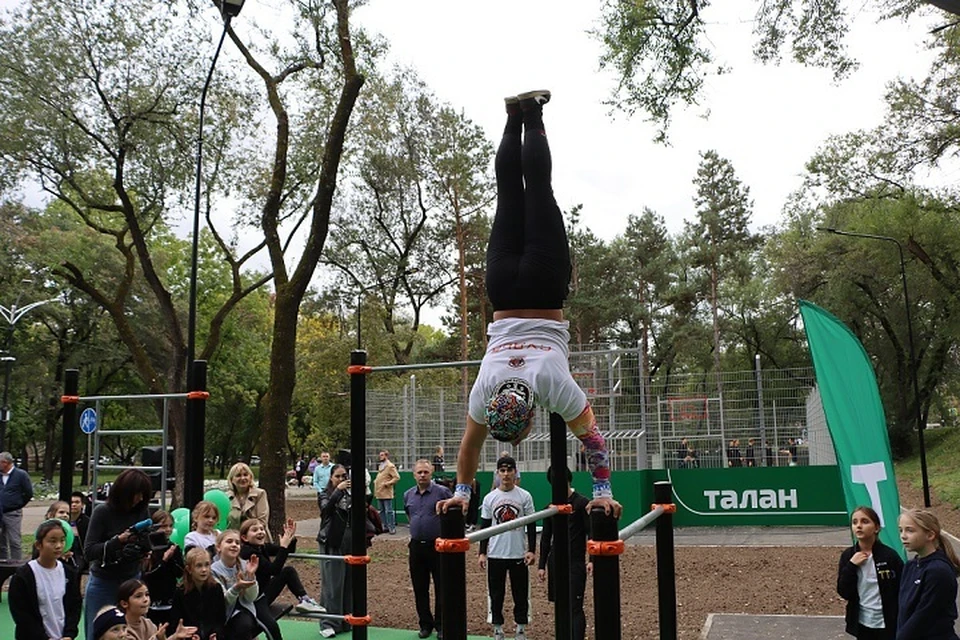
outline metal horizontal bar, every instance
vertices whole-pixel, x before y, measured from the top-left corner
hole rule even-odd
[[[99,470],[124,470],[134,468],[145,471],[159,471],[164,468],[160,466],[149,466],[127,465],[103,465],[97,464],[96,467]]]
[[[518,518],[514,520],[473,532],[465,537],[472,542],[476,542],[491,538],[504,532],[519,528],[525,525],[538,520],[556,515],[559,510],[555,507],[552,507]]]
[[[142,394],[120,395],[86,396],[82,396],[78,399],[82,402],[92,401],[111,400],[149,399],[158,399],[171,398],[169,399],[181,398],[186,399],[189,394],[185,393],[155,394]]]
[[[325,560],[344,561],[344,556],[333,555],[298,553],[291,553],[286,557],[315,560]]]
[[[99,432],[101,437],[117,435],[163,435],[163,429],[154,429],[152,430],[100,430]]]
[[[619,539],[623,541],[628,539],[639,532],[655,520],[664,513],[663,505],[659,505],[645,515],[629,525],[619,532]]]
[[[473,360],[471,361],[445,362],[433,363],[427,363],[400,365],[395,365],[375,366],[371,367],[371,371],[375,372],[394,371],[417,370],[444,368],[458,368],[476,366],[481,364],[482,360]]]

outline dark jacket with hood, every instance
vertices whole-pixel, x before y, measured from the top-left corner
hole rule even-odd
[[[957,640],[954,625],[958,615],[956,603],[957,595],[957,570],[950,562],[943,550],[938,548],[931,554],[923,558],[917,557],[909,561],[904,567],[899,594],[899,616],[896,640]]]
[[[14,636],[16,640],[39,640],[47,637],[40,611],[36,580],[29,563],[25,563],[16,572],[11,580],[9,594],[10,612],[15,624]],[[67,638],[77,638],[81,609],[80,580],[77,570],[61,561],[65,569],[66,588],[63,600],[65,619],[62,635]]]
[[[874,542],[872,553],[876,570],[885,627],[892,637],[897,627],[898,611],[898,595],[903,567],[903,560],[897,552],[885,545],[879,539]],[[845,629],[848,634],[856,635],[859,628],[859,620],[860,600],[858,586],[859,567],[850,561],[853,555],[860,550],[859,544],[855,544],[843,552],[839,562],[837,588],[838,594],[847,601],[845,616]]]

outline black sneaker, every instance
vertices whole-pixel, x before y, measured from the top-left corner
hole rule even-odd
[[[522,93],[517,96],[522,106],[541,106],[549,102],[552,93],[548,90],[536,90],[534,91]]]
[[[504,98],[504,102],[507,107],[518,104],[519,102],[519,96],[508,96]]]

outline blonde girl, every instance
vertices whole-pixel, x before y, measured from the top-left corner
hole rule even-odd
[[[268,639],[282,637],[278,626],[269,610],[269,606],[265,599],[259,598],[259,588],[256,578],[259,562],[258,555],[252,555],[246,562],[240,559],[241,543],[240,532],[230,529],[219,534],[217,542],[217,558],[211,569],[213,575],[223,588],[226,601],[227,620],[224,633],[232,640],[251,640],[261,633],[266,631]]]
[[[74,638],[78,637],[81,603],[78,573],[60,559],[64,549],[66,536],[61,519],[51,519],[41,523],[36,532],[34,547],[35,558],[18,569],[11,580],[9,595],[10,611],[15,624],[15,640],[35,640],[39,638]]]
[[[224,640],[228,637],[224,633],[224,626],[226,619],[225,597],[222,588],[212,576],[210,556],[205,549],[194,547],[186,552],[183,584],[176,590],[170,619],[180,620],[185,625],[196,628],[195,636],[201,640],[215,640],[219,637]]]
[[[70,518],[70,506],[67,502],[61,501],[56,501],[51,504],[46,513],[45,518],[48,519],[60,519],[69,522]]]
[[[198,547],[208,551],[212,560],[214,556],[217,537],[220,532],[215,528],[220,519],[219,509],[213,502],[202,500],[197,503],[191,513],[191,518],[193,530],[186,535],[184,541],[184,548]]]
[[[894,640],[896,632],[899,588],[903,565],[903,561],[898,552],[883,544],[878,538],[881,528],[880,519],[875,510],[867,506],[858,506],[853,512],[851,518],[851,531],[856,543],[841,554],[838,571],[837,593],[847,601],[845,621],[847,633],[861,640]]]
[[[960,561],[949,543],[943,540],[939,521],[932,512],[924,510],[908,510],[901,515],[899,521],[900,539],[906,549],[917,554],[905,565],[900,585],[897,640],[927,639],[944,640],[958,640],[953,626],[957,618],[957,575],[960,570]]]
[[[227,528],[238,530],[245,520],[256,519],[263,524],[267,532],[267,542],[273,542],[268,526],[269,514],[269,502],[265,491],[255,486],[255,480],[251,469],[247,464],[240,462],[233,465],[229,471],[227,478],[230,487],[226,494],[230,500],[230,509],[227,520]]]
[[[99,609],[91,625],[91,637],[95,640],[129,640],[130,636],[127,633],[127,627],[124,613],[118,608],[114,606],[106,606]]]

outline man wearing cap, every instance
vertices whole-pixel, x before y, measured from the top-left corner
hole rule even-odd
[[[511,592],[514,602],[514,618],[517,625],[515,640],[526,640],[525,627],[529,620],[529,575],[527,567],[534,563],[536,544],[536,524],[532,522],[526,526],[526,536],[522,528],[512,529],[480,542],[479,567],[487,571],[487,580],[490,603],[490,620],[494,627],[494,640],[505,640],[503,611],[507,573],[510,577]],[[481,528],[508,523],[535,511],[533,500],[530,493],[516,485],[516,461],[511,456],[504,456],[497,460],[497,474],[500,478],[500,486],[485,496],[481,509]]]

